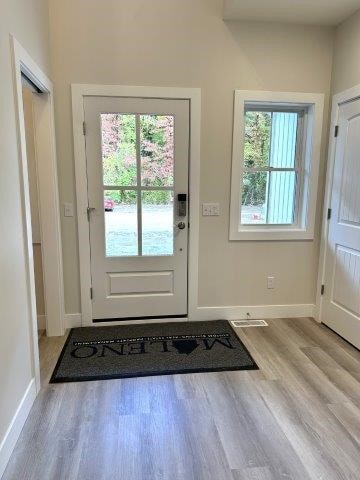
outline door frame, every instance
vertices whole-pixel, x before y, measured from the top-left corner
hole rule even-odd
[[[190,100],[189,179],[189,194],[190,200],[189,219],[190,223],[189,234],[188,267],[188,320],[195,319],[198,300],[198,253],[199,249],[200,169],[201,99],[201,88],[188,88],[141,86],[109,85],[83,84],[71,84],[72,98],[73,128],[77,211],[79,256],[80,270],[81,314],[81,326],[99,326],[114,325],[118,322],[102,322],[98,324],[92,322],[92,304],[90,296],[91,279],[89,230],[89,223],[87,217],[88,198],[86,180],[87,176],[84,128],[84,97],[93,96],[148,98],[167,99],[177,99]],[[152,320],[144,320],[149,323]],[[121,324],[127,323],[122,320]]]
[[[322,285],[325,285],[325,271],[328,237],[329,229],[328,210],[331,206],[331,202],[333,179],[336,150],[336,142],[335,129],[338,123],[338,119],[340,106],[346,103],[351,102],[360,98],[360,84],[353,87],[333,95],[332,104],[329,140],[329,146],[326,179],[323,209],[322,230],[320,244],[320,248],[316,302],[315,318],[318,322],[322,322],[323,308],[323,301],[324,297],[321,293]]]
[[[61,234],[57,169],[53,97],[53,86],[50,80],[21,45],[14,36],[10,35],[10,40],[13,70],[14,92],[18,142],[21,203],[27,278],[26,279],[31,328],[33,363],[37,392],[40,388],[40,383],[36,295],[34,273],[34,267],[28,170],[21,74],[23,73],[37,86],[42,93],[47,95],[46,105],[40,112],[34,103],[34,116],[37,120],[36,124],[35,141],[38,175],[40,220],[42,244],[42,252],[43,270],[45,289],[44,293],[46,310],[46,332],[48,336],[56,336],[63,335],[65,331],[64,318],[64,301]]]

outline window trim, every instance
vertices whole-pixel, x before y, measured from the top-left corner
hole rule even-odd
[[[234,97],[233,147],[232,154],[231,187],[230,219],[229,240],[305,240],[314,238],[314,230],[319,169],[321,149],[321,141],[323,121],[324,99],[324,94],[258,91],[235,90]],[[277,107],[293,109],[301,108],[306,110],[303,132],[302,147],[302,176],[298,190],[297,213],[297,222],[291,225],[243,225],[239,224],[240,214],[240,202],[242,187],[242,178],[244,162],[244,111],[247,105],[263,108],[267,107],[272,108]],[[240,136],[239,132],[243,132]]]

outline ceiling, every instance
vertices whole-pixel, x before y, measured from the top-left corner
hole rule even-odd
[[[224,12],[223,16],[225,20],[242,20],[263,21],[321,25],[336,26],[360,8],[360,0],[224,0]]]

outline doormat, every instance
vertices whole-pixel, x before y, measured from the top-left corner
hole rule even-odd
[[[202,372],[212,372],[251,369],[259,369],[246,348],[227,321],[158,323],[116,326],[72,328],[59,358],[49,383],[73,382],[122,378]]]

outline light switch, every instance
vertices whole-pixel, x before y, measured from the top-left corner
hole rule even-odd
[[[219,203],[203,203],[202,206],[202,215],[205,216],[219,216],[220,214],[220,210]]]
[[[71,203],[64,203],[64,216],[67,217],[73,217],[74,215],[74,211],[73,204]]]
[[[267,277],[267,288],[270,289],[275,289],[275,277],[271,275]]]

